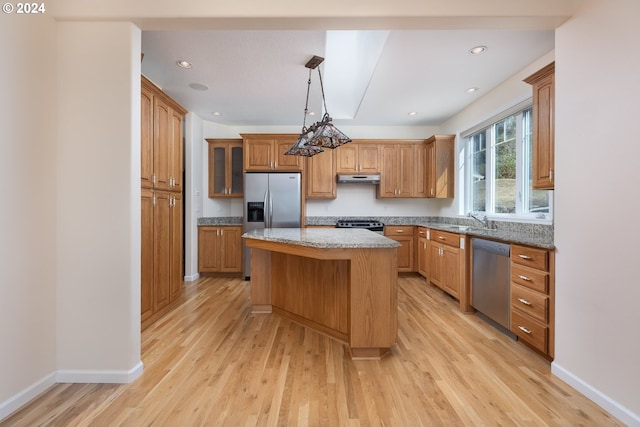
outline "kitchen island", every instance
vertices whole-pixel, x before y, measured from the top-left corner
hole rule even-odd
[[[251,302],[254,313],[276,313],[346,343],[353,359],[379,359],[387,354],[391,346],[397,341],[397,251],[398,243],[381,235],[362,229],[273,228],[254,230],[244,234],[247,246],[251,251]]]

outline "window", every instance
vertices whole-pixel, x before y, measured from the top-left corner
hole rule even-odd
[[[551,219],[552,208],[550,190],[533,190],[532,185],[532,144],[531,106],[516,112],[507,114],[478,130],[474,130],[466,135],[466,145],[467,159],[465,171],[467,177],[465,213],[470,211],[481,212],[491,216],[519,217],[526,218]]]

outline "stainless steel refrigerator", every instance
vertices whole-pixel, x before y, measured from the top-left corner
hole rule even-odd
[[[299,228],[301,224],[301,173],[246,173],[244,181],[244,215],[243,224],[245,232],[263,228]],[[250,251],[245,244],[244,274],[245,278],[250,278]]]

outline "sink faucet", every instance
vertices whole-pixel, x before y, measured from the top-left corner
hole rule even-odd
[[[467,216],[474,219],[482,224],[484,228],[490,228],[488,219],[486,215],[481,216],[478,214],[470,211]]]

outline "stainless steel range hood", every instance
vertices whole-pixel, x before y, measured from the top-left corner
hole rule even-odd
[[[379,184],[380,182],[380,174],[359,174],[355,175],[345,174],[337,174],[337,183],[354,183]]]

